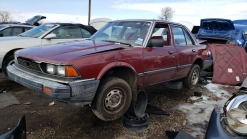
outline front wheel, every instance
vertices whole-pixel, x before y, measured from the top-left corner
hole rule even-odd
[[[132,99],[131,90],[131,89],[128,83],[124,80],[120,78],[115,77],[111,77],[107,79],[102,81],[102,82],[97,90],[97,92],[92,104],[92,109],[95,115],[102,120],[107,121],[114,120],[119,118],[124,115],[127,110],[129,107]]]
[[[14,56],[12,55],[8,57],[3,61],[3,63],[2,70],[5,76],[8,77],[7,70],[7,66],[13,64],[14,62]]]
[[[195,88],[195,87],[199,80],[200,76],[200,69],[199,65],[193,65],[190,71],[186,77],[187,78],[184,78],[183,82],[183,86],[186,88],[191,89]]]

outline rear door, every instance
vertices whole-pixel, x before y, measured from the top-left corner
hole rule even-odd
[[[155,26],[152,36],[158,36],[163,37],[164,42],[164,46],[162,47],[143,48],[144,66],[144,71],[145,76],[144,83],[145,85],[149,85],[171,80],[174,78],[175,70],[176,72],[177,60],[176,62],[177,57],[177,53],[175,48],[172,44],[171,46],[170,33],[169,28],[167,24],[162,24],[160,23]]]
[[[178,53],[178,57],[177,61],[178,65],[178,70],[177,70],[174,78],[178,78],[185,77],[189,71],[192,65],[193,64],[199,48],[195,45],[195,43],[192,38],[192,36],[188,32],[183,26],[171,25],[173,40],[173,45],[175,46]]]

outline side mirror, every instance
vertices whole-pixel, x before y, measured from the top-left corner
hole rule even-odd
[[[164,45],[164,41],[162,36],[152,36],[149,41],[147,45],[147,47],[151,48],[152,47],[163,47]]]
[[[0,37],[3,37],[3,33],[0,33]]]
[[[45,39],[52,39],[56,38],[56,34],[48,34],[48,35],[43,38]]]

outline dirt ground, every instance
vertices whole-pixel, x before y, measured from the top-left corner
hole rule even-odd
[[[166,139],[165,131],[178,131],[181,129],[187,132],[191,132],[190,128],[185,124],[187,123],[185,114],[174,108],[180,103],[184,102],[186,98],[193,94],[194,91],[201,91],[205,96],[209,94],[208,90],[202,87],[198,87],[193,90],[188,90],[184,89],[180,90],[174,90],[166,88],[163,84],[152,86],[146,88],[150,103],[170,113],[170,116],[162,115],[150,115],[149,122],[150,125],[148,129],[142,132],[135,132],[125,129],[122,125],[122,118],[115,121],[105,122],[98,119],[89,108],[85,108],[80,106],[74,106],[56,101],[54,106],[48,106],[53,100],[48,98],[5,78],[0,71],[0,85],[4,85],[8,88],[7,93],[10,92],[22,103],[19,105],[13,105],[0,109],[0,135],[10,130],[15,126],[22,115],[26,115],[27,135],[27,139],[49,139],[53,138],[58,139],[66,139],[70,138],[75,139],[87,138],[100,139],[104,138],[108,139],[112,138],[117,139],[135,139],[139,138],[144,139],[148,138],[153,139]],[[230,93],[236,92],[235,87],[226,87],[222,88]]]

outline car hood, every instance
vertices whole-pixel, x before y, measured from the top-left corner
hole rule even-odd
[[[228,19],[220,19],[213,18],[209,19],[201,19],[200,27],[198,32],[196,36],[198,37],[196,38],[205,38],[214,39],[231,40],[232,38],[232,34],[234,34],[235,27],[234,26],[232,21]]]
[[[55,44],[51,45],[47,45],[37,46],[17,51],[16,55],[22,57],[23,57],[37,61],[43,62],[47,62],[60,64],[64,64],[69,61],[77,58],[83,56],[101,52],[118,49],[123,49],[125,45],[117,44],[110,42],[97,41],[89,40],[84,40],[80,41],[73,41]]]

